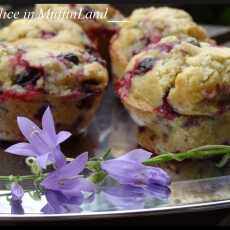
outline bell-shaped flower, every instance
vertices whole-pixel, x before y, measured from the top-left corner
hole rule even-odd
[[[162,199],[169,197],[170,191],[169,186],[171,182],[170,178],[166,172],[160,168],[148,166],[144,165],[143,162],[151,157],[152,153],[146,151],[141,149],[136,149],[122,156],[115,159],[109,160],[102,162],[101,166],[104,171],[112,178],[118,182],[119,184],[132,186],[135,187],[142,188],[145,193],[149,194],[157,198]]]
[[[24,142],[13,145],[6,149],[5,151],[9,153],[18,155],[27,156],[32,156],[36,158],[41,168],[46,168],[48,161],[53,163],[57,168],[62,167],[65,163],[65,158],[60,148],[60,144],[66,140],[71,136],[71,133],[66,131],[61,131],[57,134],[55,130],[55,126],[53,117],[49,106],[44,113],[42,119],[42,130],[32,121],[25,117],[18,117],[17,122],[20,130],[28,142]]]
[[[72,213],[76,213],[81,211],[80,206],[83,203],[84,199],[82,194],[76,195],[73,197],[69,197],[64,195],[60,192],[56,191],[52,191],[50,190],[44,193],[47,201],[47,203],[41,210],[42,213],[49,214],[53,214]]]
[[[66,211],[70,212],[72,210],[76,210],[80,207],[78,207],[83,201],[91,199],[94,196],[96,189],[95,185],[86,179],[79,175],[84,169],[88,160],[88,153],[83,153],[74,160],[53,172],[49,173],[47,177],[42,181],[41,186],[46,190],[47,204],[42,211],[48,213],[46,212],[62,213]]]
[[[22,199],[24,195],[24,191],[22,187],[22,186],[15,182],[14,181],[11,185],[11,200],[10,198],[11,212],[13,214],[24,214],[24,210],[22,206]]]
[[[145,194],[142,188],[126,185],[117,185],[115,186],[106,186],[106,187],[102,189],[102,193],[106,200],[108,202],[115,206],[117,209],[122,210],[133,209],[137,209],[144,208],[145,196]]]
[[[22,186],[15,182],[14,181],[11,185],[11,191],[12,199],[15,200],[21,200],[24,195],[24,191],[22,187]]]

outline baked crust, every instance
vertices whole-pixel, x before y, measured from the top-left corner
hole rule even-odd
[[[37,15],[41,14],[45,16],[45,15],[49,15],[53,13],[62,12],[66,12],[75,13],[76,17],[72,17],[70,16],[66,18],[75,22],[73,23],[79,24],[86,33],[103,58],[109,63],[110,61],[109,48],[109,44],[111,37],[119,31],[120,25],[119,21],[124,19],[124,16],[115,8],[108,4],[36,4],[35,11]],[[96,15],[100,14],[102,17],[90,19],[81,19],[88,14],[89,15],[94,15],[94,11]],[[107,11],[106,18],[104,18],[105,13]],[[80,20],[78,17],[80,13]]]
[[[23,39],[13,43],[0,43],[0,86],[1,90],[0,99],[0,117],[1,121],[0,128],[0,139],[5,140],[20,140],[22,137],[16,125],[17,116],[25,116],[33,120],[39,124],[43,112],[48,105],[51,107],[58,128],[69,130],[77,134],[87,128],[99,104],[108,82],[108,74],[103,62],[98,55],[89,53],[84,49],[69,44],[55,43],[33,39]]]
[[[44,40],[52,42],[65,43],[75,45],[82,48],[93,47],[92,43],[83,30],[79,25],[69,20],[53,20],[36,18],[34,19],[19,19],[14,21],[9,25],[5,27],[0,30],[0,41],[14,42],[21,39],[32,38]]]
[[[195,23],[192,18],[189,14],[182,10],[172,8],[164,7],[155,8],[154,6],[149,8],[141,9],[134,10],[130,17],[127,18],[128,23],[123,23],[119,32],[116,36],[115,34],[111,42],[110,48],[110,52],[112,63],[113,73],[115,78],[121,78],[130,59],[136,54],[140,52],[144,48],[150,44],[158,42],[162,38],[167,36],[174,35],[178,37],[183,36],[190,36],[195,38],[201,41],[209,41],[208,35],[205,29]]]
[[[207,43],[199,42],[193,38],[179,38],[173,36],[164,38],[158,43],[148,48],[132,58],[122,79],[117,82],[117,92],[125,106],[134,120],[140,127],[144,127],[140,133],[139,138],[140,144],[145,147],[154,151],[158,152],[162,149],[169,151],[184,151],[191,148],[206,144],[221,144],[229,142],[230,130],[230,114],[229,110],[230,106],[229,102],[230,96],[230,77],[229,73],[230,53],[230,49],[228,48],[214,46]]]

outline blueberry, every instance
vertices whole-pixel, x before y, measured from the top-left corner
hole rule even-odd
[[[64,59],[69,61],[70,62],[71,62],[77,65],[79,64],[79,59],[76,55],[72,54],[67,54],[63,56]]]
[[[146,58],[136,65],[136,67],[134,71],[135,74],[143,74],[147,72],[152,69],[156,60],[157,59],[152,58],[148,57],[150,58]]]
[[[97,88],[99,84],[99,82],[95,80],[89,80],[82,82],[81,89],[81,91],[87,94],[88,93],[93,93],[97,91]]]
[[[42,73],[42,72],[39,68],[31,67],[27,67],[26,70],[21,73],[17,75],[16,74],[16,79],[15,83],[19,85],[24,86],[29,84],[31,85],[35,85],[37,80],[38,80]]]

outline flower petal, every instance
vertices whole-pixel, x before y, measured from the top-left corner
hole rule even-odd
[[[111,187],[107,186],[107,187],[103,189],[103,195],[105,196],[106,200],[112,204],[118,209],[129,209],[144,208],[144,200],[145,202],[144,190],[141,188],[139,188],[131,186],[121,185],[116,185],[118,186]]]
[[[64,180],[70,178],[75,177],[84,169],[88,159],[88,153],[82,153],[81,155],[76,158],[76,159],[60,168],[55,171],[51,173],[42,181],[41,185],[46,188],[49,189],[53,189],[58,188],[58,184],[60,180]]]
[[[36,152],[35,154],[33,147],[28,143],[20,143],[13,145],[7,148],[5,151],[6,152],[17,155],[28,156],[36,156]]]
[[[47,132],[47,130],[41,130],[43,131],[39,133],[40,138],[42,139],[44,144],[45,144],[50,148],[55,148],[57,145],[57,141],[55,136],[55,138],[51,137],[50,133]]]
[[[41,155],[37,157],[37,161],[40,167],[44,169],[46,169],[47,165],[47,161],[48,161],[49,154],[44,154],[42,155]]]
[[[102,169],[106,171],[109,175],[112,178],[116,180],[121,184],[126,184],[136,186],[140,186],[144,183],[145,179],[145,176],[143,172],[144,172],[145,166],[141,164],[134,161],[128,161],[120,160],[114,159],[116,160],[110,160],[104,161],[101,165]]]
[[[126,198],[135,197],[143,197],[144,195],[144,190],[142,188],[126,185],[117,185],[112,187],[108,186],[104,188],[103,187],[103,191],[110,194],[114,196],[123,197],[128,197]]]
[[[152,154],[152,153],[149,152],[145,150],[141,149],[137,149],[133,150],[122,156],[118,158],[115,159],[120,160],[135,161],[141,163],[146,160],[150,158]]]
[[[11,184],[11,189],[12,199],[15,200],[21,200],[24,195],[24,191],[22,187],[22,186],[17,183],[16,184],[15,182]]]
[[[65,157],[60,148],[60,146],[57,146],[54,151],[52,155],[54,155],[54,159],[53,162],[55,165],[57,169],[63,167],[66,163]]]
[[[146,179],[149,181],[146,183],[158,184],[164,186],[169,186],[171,182],[171,178],[169,176],[165,171],[160,168],[154,167],[146,166],[145,171]]]
[[[149,195],[153,196],[158,199],[167,199],[169,196],[171,192],[169,188],[170,187],[160,185],[158,184],[149,184],[146,186],[144,186],[144,188],[148,194],[151,194]]]
[[[47,146],[47,141],[42,134],[45,132],[42,131],[37,131],[32,133],[30,139],[30,143],[33,147],[35,151],[37,156],[41,155],[50,153],[49,154],[53,153],[52,152],[52,148],[48,145]]]
[[[42,213],[47,214],[56,214],[54,209],[48,202],[41,210]]]
[[[47,131],[49,134],[52,140],[55,141],[56,139],[56,134],[54,121],[53,116],[51,112],[50,107],[47,107],[47,108],[43,115],[42,120],[42,126],[43,130]]]
[[[41,129],[32,121],[25,117],[17,117],[17,120],[18,126],[20,130],[27,140],[30,141],[31,137],[31,134],[36,130],[41,131]]]
[[[84,169],[86,164],[88,160],[88,153],[86,152],[80,155],[74,160],[67,164],[59,170],[57,172],[62,178],[65,177],[70,177],[75,176],[80,173]]]
[[[53,191],[46,191],[45,195],[47,200],[47,205],[44,206],[41,211],[47,214],[58,214],[65,213],[66,211],[66,210],[62,205],[62,204],[65,200],[63,195],[61,193]]]
[[[22,201],[20,200],[15,200],[11,199],[10,203],[11,209],[11,214],[23,215],[24,214],[24,210],[22,206]]]
[[[78,195],[76,194],[80,194],[83,192],[87,192],[93,194],[95,194],[96,190],[96,186],[91,182],[84,178],[77,178],[75,179],[68,179],[63,181],[63,185],[62,186],[61,191],[64,195],[68,197]]]
[[[66,131],[60,131],[57,135],[57,144],[59,144],[63,142],[69,138],[72,134],[70,132]]]
[[[69,198],[63,195],[62,193],[50,190],[45,193],[47,201],[47,204],[43,207],[41,211],[44,213],[49,214],[59,214],[64,213],[79,212],[80,210],[79,204],[80,205],[81,205],[83,201],[83,197],[82,196],[78,196],[72,197]]]

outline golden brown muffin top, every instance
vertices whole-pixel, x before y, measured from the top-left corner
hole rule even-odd
[[[199,42],[193,38],[185,38],[181,39],[171,36],[163,39],[158,43],[135,56],[130,62],[122,79],[117,84],[117,92],[124,102],[141,110],[146,111],[158,111],[163,106],[167,105],[174,111],[180,114],[187,115],[211,115],[223,112],[229,107],[230,91],[230,48],[213,46],[207,43]]]
[[[132,14],[127,19],[128,22],[122,24],[119,33],[115,35],[111,43],[111,54],[113,59],[120,59],[123,65],[123,69],[127,65],[130,58],[141,51],[142,49],[150,44],[158,42],[162,37],[164,37],[173,35],[178,36],[190,36],[202,41],[206,41],[209,40],[208,35],[205,29],[195,23],[190,15],[183,10],[166,7],[160,7],[158,8],[152,7],[146,8],[134,10]],[[121,67],[115,67],[115,75],[121,75],[122,71]]]
[[[19,19],[14,21],[9,25],[0,30],[0,41],[7,41],[12,42],[16,41],[20,39],[29,38],[33,38],[45,40],[52,42],[59,42],[72,44],[81,47],[92,47],[92,43],[79,25],[69,20],[56,20],[42,19]]]
[[[106,69],[103,60],[96,54],[92,54],[83,49],[72,45],[60,43],[50,43],[50,42],[33,39],[23,39],[14,43],[0,42],[0,83],[1,91],[5,91],[12,90],[20,93],[29,90],[33,90],[54,95],[64,96],[73,94],[74,93],[86,91],[86,88],[91,86],[98,90],[103,90],[107,84],[108,78]]]

